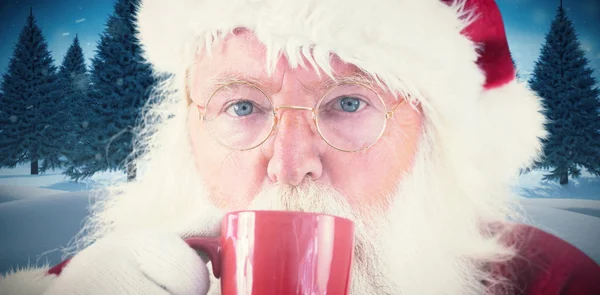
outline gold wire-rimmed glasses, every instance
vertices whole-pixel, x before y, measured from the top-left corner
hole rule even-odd
[[[404,98],[389,111],[381,96],[371,87],[365,84],[356,82],[341,83],[328,90],[320,99],[314,107],[283,105],[274,107],[272,100],[263,90],[249,82],[230,82],[218,87],[210,96],[204,105],[204,109],[198,104],[199,119],[203,121],[212,137],[220,144],[233,150],[244,151],[253,149],[264,143],[270,136],[276,132],[280,113],[283,109],[308,111],[312,112],[312,119],[321,138],[334,149],[345,152],[358,152],[369,148],[376,144],[383,135],[386,128],[388,119],[392,118],[395,111],[402,103]]]

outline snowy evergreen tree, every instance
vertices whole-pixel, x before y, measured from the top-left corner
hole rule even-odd
[[[2,92],[0,90],[0,133],[2,132],[4,125],[5,121],[2,120],[4,120],[8,121],[3,115],[2,110],[2,106],[4,103],[4,96]]]
[[[548,122],[545,126],[549,132],[549,137],[543,141],[544,145],[544,156],[536,166],[540,168],[550,169],[550,173],[545,176],[545,180],[557,180],[563,185],[568,183],[568,177],[580,177],[581,168],[585,168],[593,174],[600,175],[600,103],[598,99],[599,93],[594,77],[574,29],[572,22],[567,16],[565,11],[561,5],[547,35],[538,60],[535,64],[533,74],[529,82],[530,87],[542,97]]]
[[[86,67],[83,53],[77,35],[72,44],[67,51],[59,71],[60,87],[64,93],[61,106],[65,120],[62,121],[64,127],[63,140],[63,153],[68,161],[72,158],[76,158],[78,153],[82,150],[83,141],[78,140],[85,135],[88,129],[89,119],[92,114],[89,110],[89,103],[88,92],[90,88],[90,79]]]
[[[58,105],[61,95],[57,85],[57,78],[56,69],[45,39],[33,16],[32,10],[20,35],[9,63],[8,72],[4,74],[0,88],[4,95],[0,107],[0,113],[2,114],[0,140],[0,167],[13,167],[26,161],[31,163],[31,174],[37,174],[46,170],[60,166],[60,145],[57,138],[62,131],[58,121],[60,118]],[[38,167],[41,160],[42,166]]]
[[[9,120],[8,116],[3,115],[5,114],[3,113],[7,111],[3,109],[4,104],[5,105],[4,99],[4,95],[0,90],[0,138],[2,138],[1,132],[5,132],[4,130],[10,121]],[[0,142],[0,145],[2,145],[2,142]],[[4,159],[1,160],[4,161]]]
[[[517,81],[520,81],[521,79],[518,69],[518,67],[514,59],[514,58],[511,57],[514,68],[515,68]]]
[[[132,155],[134,135],[133,131],[140,118],[141,110],[148,98],[154,82],[150,65],[142,57],[141,48],[135,35],[134,16],[139,0],[118,0],[114,7],[114,12],[109,18],[92,62],[91,79],[93,87],[89,94],[92,103],[88,104],[93,114],[90,118],[87,136],[82,138],[85,148],[74,160],[73,164],[64,173],[75,179],[85,178],[91,176],[96,172],[108,170],[126,170],[128,181],[136,177],[136,167],[129,161],[136,156]]]

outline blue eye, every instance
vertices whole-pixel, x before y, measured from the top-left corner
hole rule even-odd
[[[247,116],[251,114],[252,114],[254,107],[253,103],[249,101],[239,101],[229,106],[226,111],[231,114],[232,109],[235,114],[236,115],[241,117],[243,116]]]
[[[343,111],[348,112],[355,112],[360,109],[361,109],[361,105],[362,101],[358,98],[352,97],[347,96],[340,99],[340,106]]]

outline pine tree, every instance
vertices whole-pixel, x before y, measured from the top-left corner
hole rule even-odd
[[[518,67],[514,59],[514,58],[511,57],[513,65],[515,69],[517,81],[520,81],[521,79],[518,69]]]
[[[64,130],[62,144],[63,142],[63,153],[68,161],[77,157],[77,154],[83,150],[83,142],[79,139],[86,135],[91,114],[88,106],[90,102],[88,96],[88,92],[90,89],[90,79],[86,67],[83,53],[77,35],[72,44],[67,51],[59,71],[60,87],[63,92],[63,98],[61,108],[66,119],[63,122]]]
[[[31,174],[37,174],[46,170],[60,166],[60,146],[55,137],[61,132],[58,104],[61,95],[57,87],[57,80],[56,69],[45,39],[33,16],[31,10],[26,23],[20,34],[9,64],[8,72],[4,74],[0,87],[4,95],[0,108],[0,113],[2,114],[0,140],[0,167],[7,167],[11,168],[21,163],[29,161],[31,165]],[[39,168],[39,161],[43,162]]]
[[[106,24],[106,28],[101,37],[95,56],[92,61],[91,80],[93,88],[89,95],[92,102],[89,106],[93,113],[90,119],[87,135],[84,139],[86,149],[74,160],[74,164],[64,172],[72,178],[77,179],[88,177],[99,171],[125,169],[128,180],[134,179],[136,174],[136,168],[129,160],[136,156],[132,154],[134,137],[133,130],[140,119],[141,109],[145,104],[148,98],[154,82],[150,65],[143,59],[141,48],[135,35],[134,16],[139,0],[118,0],[114,7],[114,12],[109,18]]]
[[[4,130],[10,121],[8,117],[3,114],[8,110],[4,110],[5,103],[4,99],[4,95],[2,91],[0,91],[0,139],[2,139],[2,133],[5,132]],[[1,161],[4,161],[4,159],[2,156]],[[0,146],[4,143],[0,142]]]
[[[559,180],[560,184],[568,184],[568,176],[575,177],[580,176],[581,168],[586,168],[591,174],[600,175],[600,113],[599,89],[595,86],[596,82],[591,69],[579,42],[571,20],[567,16],[561,4],[557,11],[557,15],[552,23],[550,31],[546,36],[539,59],[535,64],[533,74],[529,82],[530,87],[543,98],[543,104],[548,121],[546,127],[549,133],[548,138],[544,139],[544,156],[536,166],[540,168],[551,169],[550,173],[544,176],[544,180]]]

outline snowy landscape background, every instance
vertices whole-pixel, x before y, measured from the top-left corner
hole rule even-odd
[[[42,175],[29,175],[29,165],[25,164],[12,169],[0,169],[0,273],[4,273],[19,266],[53,264],[61,262],[61,250],[79,230],[86,215],[90,201],[88,192],[108,181],[126,181],[126,176],[122,172],[100,173],[85,181],[75,182],[66,177],[59,171],[52,171]],[[535,171],[519,177],[513,189],[519,195],[528,222],[573,244],[600,264],[600,190],[600,178],[586,174],[579,178],[572,180],[567,187],[561,187],[558,183],[542,182],[543,171]]]
[[[85,107],[81,109],[70,109],[73,116],[61,115],[68,103],[51,107],[48,116],[40,116],[47,123],[33,122],[35,126],[48,125],[60,131],[67,124],[80,129],[74,131],[74,135],[89,135],[97,132],[106,138],[118,134],[125,137],[121,142],[111,141],[113,150],[109,152],[104,141],[79,142],[81,148],[89,148],[84,157],[71,153],[68,164],[77,164],[70,174],[81,178],[78,182],[66,176],[63,168],[44,171],[38,175],[31,175],[32,168],[27,160],[12,168],[0,168],[0,273],[4,273],[19,266],[53,264],[61,261],[61,250],[80,228],[90,206],[89,192],[110,181],[127,181],[127,176],[122,170],[117,172],[101,172],[116,167],[130,151],[130,129],[133,116],[126,120],[125,115],[137,114],[151,82],[145,74],[149,68],[123,61],[126,52],[137,52],[128,60],[137,60],[138,49],[132,51],[131,27],[124,23],[131,15],[127,5],[136,0],[59,0],[49,4],[42,0],[0,1],[0,75],[14,77],[0,92],[0,143],[11,140],[8,130],[16,131],[12,135],[30,135],[29,142],[45,137],[53,144],[62,141],[55,138],[56,133],[27,134],[9,126],[26,121],[29,106],[39,102],[38,92],[24,98],[19,96],[32,82],[22,78],[32,73],[18,70],[24,63],[16,63],[10,76],[9,61],[28,17],[35,18],[37,27],[25,35],[44,36],[46,41],[27,44],[54,59],[34,69],[48,76],[49,64],[61,65],[62,79],[83,78],[74,82],[86,86],[51,95],[66,101],[65,96]],[[566,185],[544,181],[542,176],[549,171],[538,169],[518,177],[513,190],[518,196],[529,223],[566,240],[600,263],[600,178],[582,169],[582,174],[574,179],[571,174]],[[504,19],[509,43],[520,81],[528,81],[535,76],[535,65],[556,12],[559,1],[535,0],[497,0]],[[564,1],[564,7],[577,33],[577,43],[590,68],[589,75],[600,79],[600,1],[596,0]],[[572,89],[560,89],[562,85],[544,85],[545,81],[534,81],[539,92],[548,92],[546,100],[569,98],[573,100],[594,99],[593,92],[568,92]],[[598,123],[598,114],[585,114],[596,119],[583,118],[584,126],[568,125],[573,130],[579,131]],[[98,166],[102,155],[93,148],[115,157],[109,166]],[[583,86],[585,72],[579,68],[572,76]],[[573,141],[566,150],[586,147],[594,145]],[[592,169],[600,169],[600,156],[588,161]],[[58,125],[49,115],[57,115],[56,120],[66,118],[72,120]],[[125,3],[113,15],[108,19],[116,2]],[[6,107],[9,103],[22,100],[28,102],[14,107]],[[0,167],[7,158],[3,148],[0,152]],[[83,93],[76,92],[93,84],[93,91]],[[9,114],[12,109],[24,109],[19,116]],[[64,157],[49,157],[55,154],[48,153],[47,159],[62,161]],[[115,95],[121,87],[129,89],[125,94]],[[556,31],[566,36],[564,24]],[[124,78],[118,75],[127,72],[136,74]],[[582,110],[575,107],[566,111],[573,113]],[[600,145],[599,135],[595,140],[596,147]],[[104,104],[92,104],[101,98]],[[571,101],[570,106],[577,105],[578,101]],[[96,123],[86,118],[97,118]],[[71,56],[66,52],[73,47]],[[81,172],[81,167],[91,168]],[[74,138],[66,137],[65,142]]]

